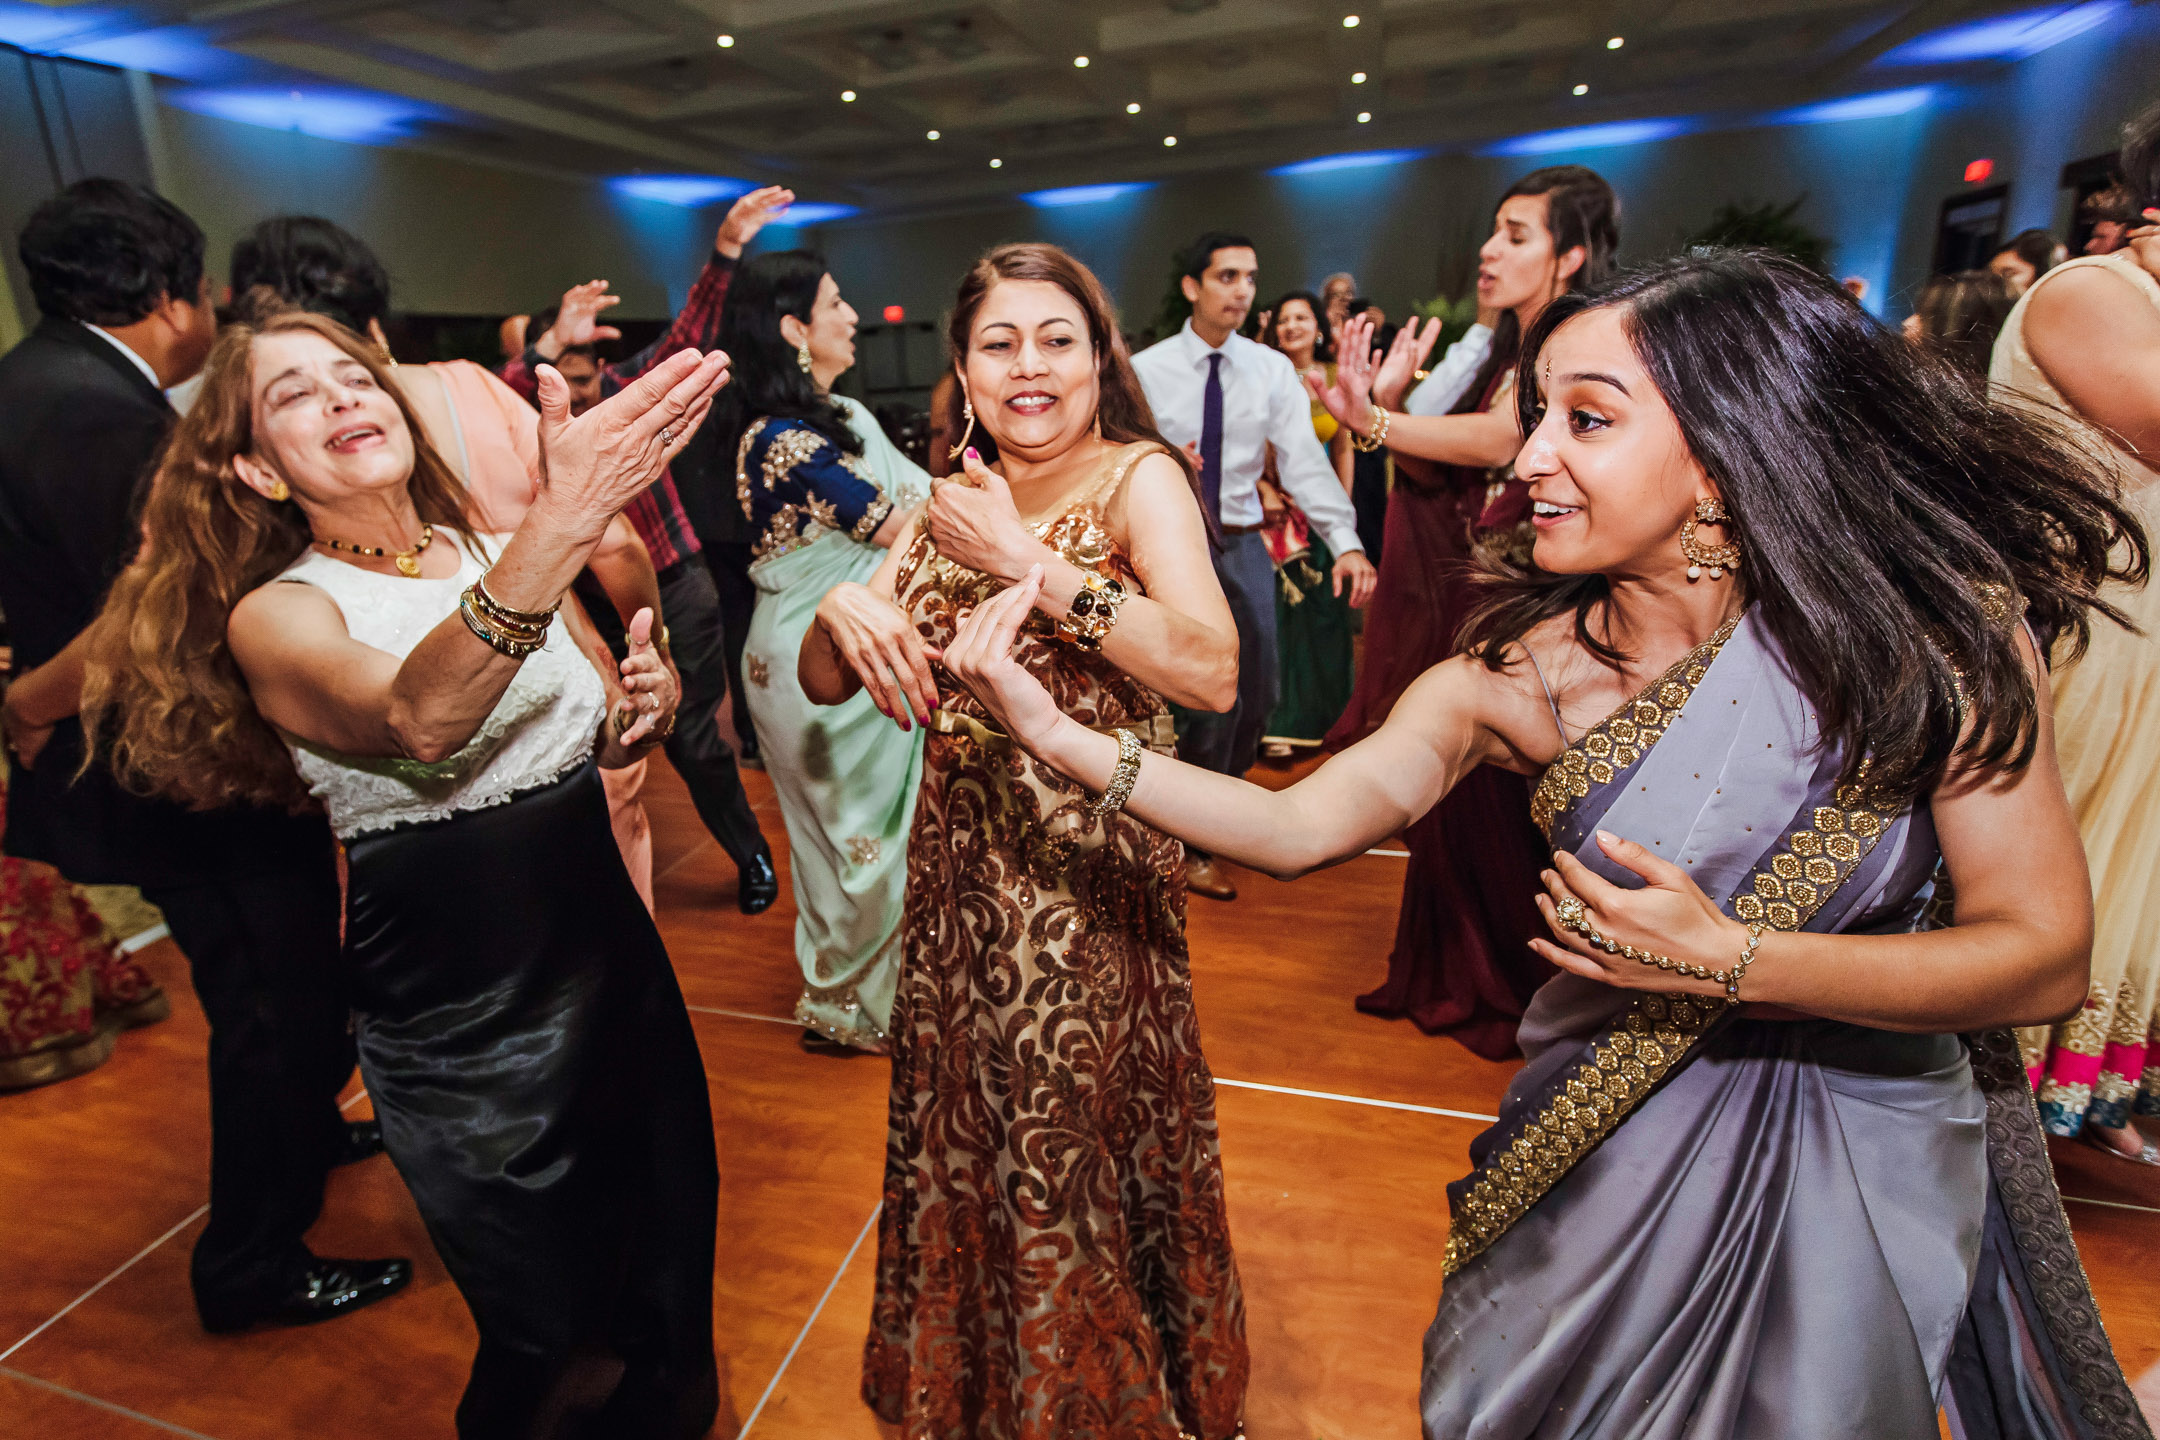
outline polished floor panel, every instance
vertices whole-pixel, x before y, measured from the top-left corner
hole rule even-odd
[[[172,1019],[123,1037],[113,1061],[85,1078],[0,1099],[0,1438],[124,1440],[172,1434],[220,1440],[432,1440],[446,1436],[474,1342],[470,1323],[391,1164],[382,1159],[336,1173],[312,1242],[322,1254],[412,1254],[418,1275],[409,1292],[352,1317],[308,1329],[208,1338],[196,1326],[186,1286],[187,1252],[201,1225],[208,1133],[201,1022],[179,953],[166,941],[141,957],[174,997]],[[1238,870],[1239,902],[1192,901],[1194,989],[1217,1093],[1231,1215],[1250,1311],[1252,1440],[1413,1440],[1419,1339],[1438,1296],[1447,1182],[1467,1169],[1467,1146],[1515,1068],[1354,1011],[1349,997],[1381,980],[1402,879],[1402,858],[1380,852],[1289,884]],[[649,782],[659,913],[705,1058],[722,1168],[715,1330],[729,1401],[716,1435],[868,1438],[877,1433],[857,1394],[869,1302],[888,1072],[883,1061],[805,1055],[790,1018],[798,989],[783,828],[764,777],[745,778],[782,870],[782,900],[762,917],[738,914],[734,866],[702,829],[674,773],[656,763]],[[2086,1265],[2122,1360],[2151,1406],[2160,1397],[2160,1174],[2066,1143],[2055,1154]]]

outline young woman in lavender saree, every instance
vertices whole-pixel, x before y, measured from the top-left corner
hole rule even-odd
[[[1279,877],[1342,861],[1412,822],[1480,762],[1536,776],[1532,812],[1554,847],[1540,951],[1564,971],[1538,994],[1521,1030],[1528,1061],[1455,1187],[1444,1292],[1426,1342],[1423,1411],[1429,1437],[1916,1438],[1936,1435],[1938,1404],[1964,1437],[2145,1435],[2076,1265],[2008,1027],[2068,1014],[2083,998],[2092,920],[2083,857],[2056,768],[2038,640],[2084,639],[2104,579],[2143,579],[2147,543],[2086,451],[2047,420],[1991,409],[1980,389],[1880,327],[1829,281],[1761,253],[1698,252],[1552,304],[1525,343],[1517,381],[1526,443],[1516,466],[1536,501],[1535,569],[1496,574],[1461,655],[1420,678],[1376,734],[1278,794],[1120,745],[1065,718],[1009,655],[1039,575],[984,603],[940,659],[1033,754],[1154,826]]]

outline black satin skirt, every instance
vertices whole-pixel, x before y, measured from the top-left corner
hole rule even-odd
[[[662,940],[630,881],[613,839],[598,770],[592,765],[503,805],[352,842],[347,942],[361,1067],[390,1152],[476,1322],[481,1342],[456,1419],[463,1437],[696,1437],[711,1425],[719,1401],[711,1324],[718,1167],[706,1083],[696,1040]]]

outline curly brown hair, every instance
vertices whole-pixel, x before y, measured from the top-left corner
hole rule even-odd
[[[476,528],[465,489],[429,442],[424,428],[368,342],[326,316],[294,312],[224,329],[210,355],[199,399],[171,436],[146,492],[140,550],[115,582],[91,630],[81,710],[91,755],[108,762],[125,787],[203,809],[246,803],[302,811],[313,804],[279,735],[258,712],[227,642],[227,622],[240,599],[290,566],[314,542],[305,517],[294,500],[272,501],[238,478],[234,457],[254,453],[252,349],[256,337],[303,330],[320,335],[362,365],[396,405],[414,439],[415,463],[408,489],[420,519],[470,535]]]

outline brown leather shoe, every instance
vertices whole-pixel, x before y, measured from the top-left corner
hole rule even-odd
[[[1192,893],[1218,900],[1227,901],[1237,899],[1237,891],[1224,872],[1212,858],[1189,857],[1187,872],[1188,889]]]

